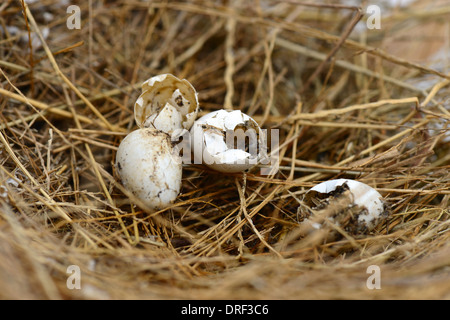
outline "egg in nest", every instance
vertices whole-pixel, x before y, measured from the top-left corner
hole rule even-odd
[[[125,188],[151,209],[161,209],[166,207],[173,203],[179,194],[181,188],[182,172],[182,162],[180,156],[174,152],[171,140],[169,135],[153,128],[142,128],[134,131],[127,135],[121,142],[117,151],[115,166]]]

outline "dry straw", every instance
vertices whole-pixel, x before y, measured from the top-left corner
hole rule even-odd
[[[368,29],[365,7],[303,3],[296,1],[136,1],[80,2],[81,29],[68,29],[65,3],[51,0],[38,2],[6,1],[0,5],[0,142],[0,297],[16,299],[211,299],[387,299],[450,299],[450,198],[449,11],[448,2],[421,1],[406,7],[381,7],[381,29]],[[113,165],[117,148],[126,133],[136,129],[132,112],[142,82],[151,76],[168,72],[189,80],[199,93],[202,114],[222,108],[242,110],[256,119],[263,127],[280,129],[279,170],[265,177],[257,169],[244,174],[219,174],[199,165],[184,167],[182,193],[172,207],[156,212],[150,211],[121,186]],[[298,225],[297,214],[304,193],[316,183],[335,178],[352,178],[368,184],[380,191],[391,205],[391,217],[369,234],[353,235],[337,229],[343,236],[332,242],[327,241],[327,229],[306,235]],[[370,264],[381,267],[381,289],[370,289],[366,286]],[[67,268],[73,264],[81,269],[81,289],[69,289]],[[49,27],[48,36],[41,31]]]

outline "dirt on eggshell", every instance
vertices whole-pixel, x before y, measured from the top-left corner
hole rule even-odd
[[[149,128],[135,130],[127,135],[121,143],[117,152],[116,159],[116,167],[124,187],[151,209],[160,209],[168,206],[175,200],[179,193],[181,187],[182,169],[181,160],[173,151],[170,137],[166,134],[157,130]]]
[[[385,221],[389,214],[389,208],[386,202],[383,201],[383,213],[369,223],[359,221],[359,218],[363,215],[367,215],[368,211],[367,207],[355,204],[355,196],[345,182],[344,184],[336,186],[334,190],[326,193],[322,193],[312,190],[308,191],[305,195],[302,205],[298,209],[298,218],[299,222],[306,231],[308,233],[325,228],[329,230],[327,241],[333,241],[342,237],[344,232],[353,236],[361,236],[367,234]]]

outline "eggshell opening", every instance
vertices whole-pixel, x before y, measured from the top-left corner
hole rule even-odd
[[[265,138],[263,132],[252,118],[238,110],[232,111],[218,110],[203,116],[196,121],[191,129],[191,136],[193,140],[194,148],[194,156],[196,163],[200,162],[215,170],[223,172],[241,172],[248,169],[257,164],[265,149]]]
[[[162,74],[149,79],[142,84],[142,92],[135,104],[134,109],[134,113],[136,124],[141,128],[149,127],[158,129],[170,134],[174,129],[181,128],[189,130],[197,117],[199,107],[197,94],[193,86],[185,79],[182,80],[170,74]],[[158,122],[151,121],[155,116],[165,120]],[[161,127],[161,122],[167,122],[171,124],[175,124],[173,128],[166,124]],[[166,113],[168,103],[173,109],[170,113]]]

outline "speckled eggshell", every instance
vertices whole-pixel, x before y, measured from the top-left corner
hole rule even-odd
[[[135,130],[127,135],[122,141],[117,152],[115,165],[124,186],[128,190],[151,209],[161,209],[168,206],[174,202],[180,191],[182,175],[182,167],[181,158],[173,152],[170,137],[166,134],[157,130],[149,128]]]

